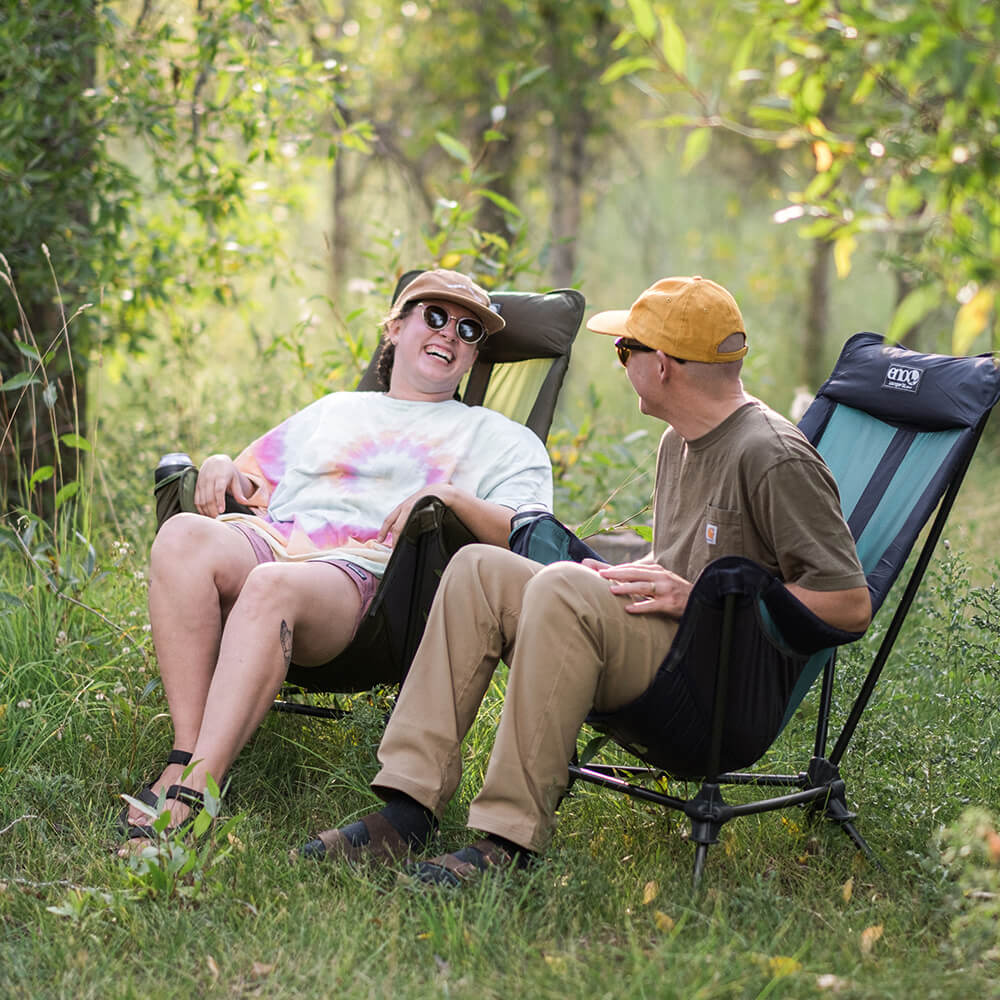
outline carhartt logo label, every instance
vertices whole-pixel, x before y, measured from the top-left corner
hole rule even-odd
[[[707,523],[705,529],[705,539],[707,544],[712,545],[717,544],[718,526],[712,523]]]
[[[912,392],[918,391],[923,373],[921,369],[899,365],[893,365],[888,368],[882,387]]]

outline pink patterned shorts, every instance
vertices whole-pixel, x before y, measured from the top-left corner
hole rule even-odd
[[[343,571],[355,585],[361,598],[361,606],[354,627],[355,633],[372,602],[378,589],[379,579],[367,569],[345,559],[327,558],[320,558],[312,561],[326,563]],[[276,561],[276,557],[267,543],[255,530],[230,521],[232,527],[246,537],[254,553],[258,564]]]

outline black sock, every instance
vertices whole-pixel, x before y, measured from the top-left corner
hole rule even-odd
[[[386,819],[408,843],[410,847],[416,848],[423,847],[436,830],[438,824],[433,812],[411,797],[401,792],[392,792],[381,812]]]
[[[522,846],[499,835],[493,834],[487,834],[487,839],[495,843],[508,853],[514,860],[517,867],[522,868],[527,866],[536,857],[536,853],[527,849]]]
[[[386,804],[380,812],[395,830],[414,848],[422,847],[437,828],[437,821],[432,812],[404,793],[392,793]],[[370,835],[364,820],[360,820],[339,829],[341,833],[354,847],[366,846],[370,840]]]
[[[395,830],[406,840],[410,847],[419,848],[425,844],[437,827],[437,821],[432,812],[405,793],[393,792],[380,812]],[[364,846],[370,842],[370,834],[363,820],[359,820],[340,829],[341,834],[354,846],[359,847]]]

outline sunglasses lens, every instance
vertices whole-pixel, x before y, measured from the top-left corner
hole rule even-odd
[[[449,318],[448,312],[440,307],[431,305],[424,308],[423,313],[424,322],[431,330],[441,330],[447,325]]]
[[[476,320],[467,318],[463,318],[457,322],[456,329],[459,339],[468,344],[474,344],[479,342],[484,335],[484,327]]]
[[[616,343],[616,347],[619,360],[622,365],[626,367],[630,354],[630,348],[623,343]]]

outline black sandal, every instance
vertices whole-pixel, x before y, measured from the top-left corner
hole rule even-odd
[[[171,835],[176,836],[186,831],[194,822],[196,814],[195,810],[204,807],[204,794],[191,788],[183,785],[172,785],[167,788],[165,795],[165,801],[174,800],[182,802],[192,808],[190,814],[180,823],[176,826],[168,827],[163,831],[164,835]],[[160,836],[152,825],[129,825],[127,836],[128,840],[142,839],[155,840]]]
[[[194,757],[191,752],[172,748],[168,756],[164,768],[174,764],[178,764],[186,767]],[[151,784],[145,784],[133,797],[152,808],[156,807],[158,803],[158,796],[153,790]],[[119,833],[127,837],[131,837],[131,830],[134,826],[128,822],[128,815],[131,807],[127,802],[118,815],[116,823]]]

